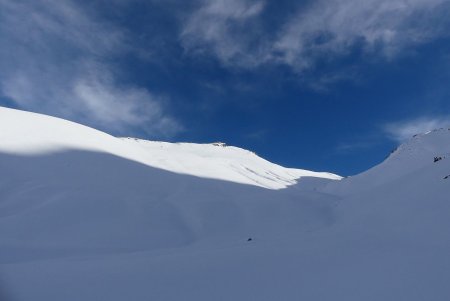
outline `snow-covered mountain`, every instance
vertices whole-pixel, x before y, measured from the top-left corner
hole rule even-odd
[[[141,140],[130,138],[119,139],[102,132],[68,121],[52,117],[15,110],[0,107],[0,141],[0,152],[12,154],[37,154],[56,153],[69,150],[90,151],[110,154],[144,164],[153,167],[178,173],[223,180],[275,189],[285,188],[296,183],[301,177],[314,177],[337,180],[339,176],[329,173],[321,173],[298,169],[285,168],[262,159],[252,152],[235,147],[226,146],[222,143],[203,144],[183,143],[171,143]]]
[[[448,171],[446,167],[450,158],[450,128],[442,128],[422,134],[416,135],[393,151],[384,162],[356,176],[348,178],[336,185],[336,183],[330,183],[326,190],[334,194],[345,195],[360,193],[379,188],[384,185],[389,185],[406,177],[411,185],[415,178],[419,178],[422,174],[431,173],[430,176],[436,182],[447,175]]]
[[[0,300],[75,300],[364,300],[450,300],[447,280],[450,276],[450,262],[447,258],[450,247],[450,176],[450,130],[443,129],[417,136],[401,146],[384,162],[362,174],[344,179],[332,174],[285,168],[269,162],[248,151],[219,144],[175,144],[114,137],[87,127],[52,117],[4,108],[0,108]]]
[[[297,183],[301,178],[306,177],[335,180],[341,179],[341,177],[331,173],[320,172],[316,172],[300,169],[286,168],[272,163],[259,157],[253,152],[236,147],[231,146],[227,146],[223,143],[200,144],[186,143],[171,143],[143,140],[132,138],[125,138],[123,139],[135,147],[141,148],[147,152],[144,162],[151,166],[178,173],[241,183],[255,185],[267,188],[274,189],[286,188]]]

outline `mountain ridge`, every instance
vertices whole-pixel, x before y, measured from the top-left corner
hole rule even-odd
[[[7,130],[0,132],[0,139],[4,140],[0,145],[0,151],[26,154],[53,152],[70,149],[89,150],[109,153],[154,167],[175,172],[197,176],[232,181],[240,183],[256,185],[272,189],[280,189],[295,184],[297,180],[304,176],[325,178],[334,180],[338,180],[342,177],[329,173],[323,173],[291,168],[286,168],[270,162],[247,150],[230,146],[225,147],[211,144],[179,143],[160,142],[144,140],[135,138],[117,138],[97,130],[72,122],[62,119],[39,114],[4,108],[0,108],[0,127],[15,131],[9,134]]]

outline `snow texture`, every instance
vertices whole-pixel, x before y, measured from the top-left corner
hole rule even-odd
[[[246,150],[219,144],[166,143],[114,137],[87,127],[56,118],[0,107],[0,301],[186,300],[436,300],[450,300],[450,290],[447,281],[450,277],[450,218],[450,181],[443,178],[450,174],[450,130],[442,129],[415,137],[401,146],[381,164],[359,175],[344,179],[332,174],[285,168],[269,162]],[[443,158],[434,163],[435,156]]]

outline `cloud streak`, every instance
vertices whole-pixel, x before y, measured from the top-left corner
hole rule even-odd
[[[219,0],[203,1],[199,8],[193,12],[184,24],[181,39],[185,48],[189,51],[195,50],[197,54],[207,54],[218,58],[224,65],[248,68],[266,64],[280,64],[287,65],[299,72],[313,68],[317,61],[324,58],[344,56],[357,46],[365,53],[391,59],[399,55],[408,47],[423,44],[439,36],[448,35],[445,29],[449,22],[447,17],[450,12],[450,2],[446,0],[328,0],[311,1],[301,6],[295,13],[286,15],[279,24],[270,24],[274,34],[264,36],[264,30],[261,26],[264,13],[264,3],[260,1],[240,0],[227,1]]]
[[[265,4],[263,1],[240,0],[203,0],[198,7],[187,19],[180,35],[180,40],[183,46],[188,53],[201,54],[213,54],[224,64],[230,65],[235,63],[239,65],[246,65],[248,66],[258,64],[258,58],[252,58],[245,53],[255,37],[245,34],[249,27],[255,29],[253,22],[263,11]]]
[[[164,107],[164,99],[143,88],[125,84],[120,81],[122,71],[112,62],[117,58],[130,53],[131,49],[127,39],[127,32],[103,20],[96,14],[81,7],[74,2],[66,0],[15,1],[0,0],[0,38],[2,45],[0,52],[0,91],[3,96],[9,98],[22,108],[63,117],[113,131],[117,134],[125,133],[137,127],[152,136],[170,136],[182,129],[178,122],[166,114]]]

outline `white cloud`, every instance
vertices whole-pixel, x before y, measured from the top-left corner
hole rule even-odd
[[[120,70],[112,62],[116,58],[127,53],[130,49],[127,43],[126,32],[104,21],[94,13],[88,11],[74,2],[67,0],[14,1],[10,0],[0,0],[0,40],[2,44],[0,51],[0,92],[25,109],[56,115],[119,133],[126,133],[134,128],[139,128],[154,136],[167,136],[176,133],[180,128],[176,121],[164,112],[164,99],[143,88],[120,83]]]
[[[311,68],[317,60],[327,57],[346,55],[357,43],[367,54],[380,55],[390,60],[409,47],[427,42],[438,36],[447,35],[449,22],[450,0],[324,0],[312,1],[294,13],[288,12],[282,24],[273,24],[275,34],[267,35],[255,20],[261,15],[264,7],[260,1],[239,0],[227,1],[207,1],[187,19],[181,37],[186,49],[214,55],[224,64],[242,67],[251,67],[267,63],[286,64],[299,72]],[[265,34],[266,38],[254,38]]]
[[[133,127],[141,127],[150,134],[156,133],[165,136],[172,136],[181,130],[180,125],[171,118],[165,116],[162,105],[164,98],[153,95],[145,89],[127,86],[126,88],[119,87],[108,74],[96,74],[94,69],[87,77],[76,82],[72,91],[87,119],[95,119],[101,124],[108,125],[108,127],[124,133],[124,130],[120,126],[125,125]]]
[[[387,124],[383,127],[385,132],[387,133],[390,139],[400,142],[403,142],[409,139],[413,136],[417,134],[424,133],[435,129],[444,128],[450,128],[450,116],[445,117],[424,117],[406,121],[391,123]]]
[[[194,11],[187,20],[180,35],[181,43],[188,52],[201,53],[210,53],[214,55],[223,63],[228,65],[236,63],[246,65],[254,65],[260,58],[255,57],[255,53],[248,53],[249,44],[252,42],[252,37],[247,34],[250,27],[254,26],[250,23],[264,10],[264,2],[260,1],[242,0],[203,0],[197,10]]]
[[[367,52],[376,51],[389,58],[394,56],[410,45],[425,43],[436,36],[444,33],[434,21],[432,17],[441,13],[441,7],[449,12],[448,0],[329,0],[315,2],[312,6],[301,11],[284,26],[274,47],[281,54],[280,59],[284,62],[299,68],[307,67],[312,64],[317,56],[329,54],[345,54],[356,43],[361,43]]]

